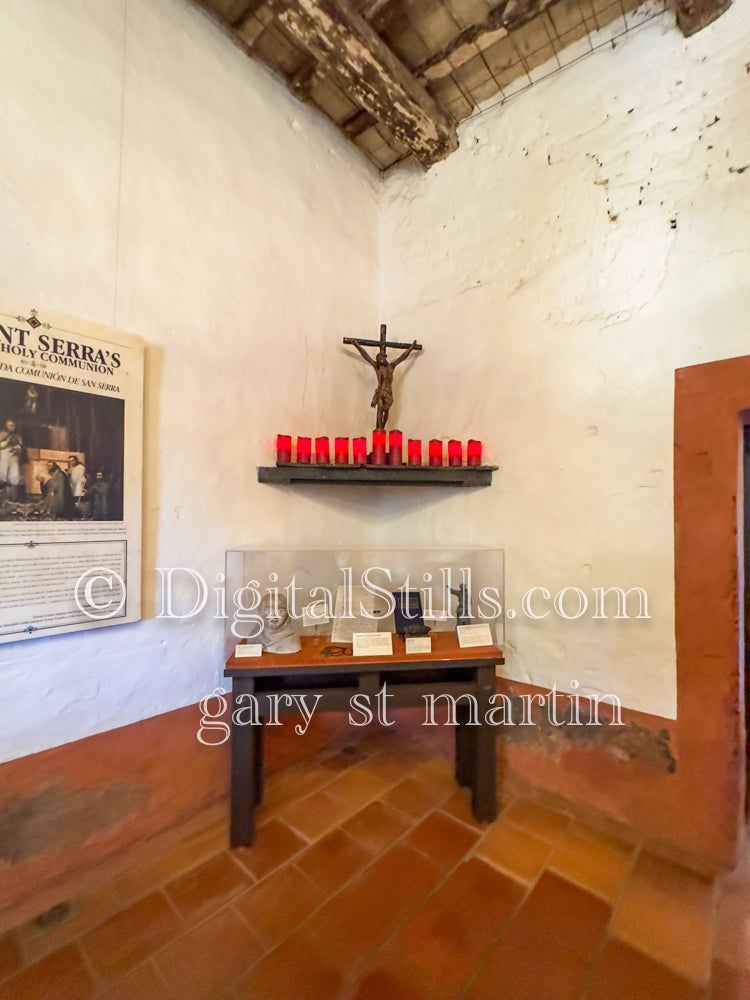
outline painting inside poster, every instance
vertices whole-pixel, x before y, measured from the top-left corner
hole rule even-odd
[[[125,403],[123,399],[0,377],[0,398],[5,419],[0,434],[0,520],[123,520],[124,422]]]

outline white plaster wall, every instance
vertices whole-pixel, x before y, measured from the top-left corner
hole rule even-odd
[[[506,625],[507,674],[515,679],[566,689],[573,678],[585,689],[616,694],[630,707],[673,718],[675,711],[673,512],[673,381],[675,368],[750,352],[750,168],[750,108],[750,6],[739,1],[713,25],[686,41],[667,15],[460,128],[460,150],[424,176],[403,171],[387,176],[381,215],[381,315],[401,341],[419,337],[426,349],[410,370],[399,421],[411,434],[484,438],[501,469],[491,490],[432,499],[427,510],[394,503],[392,534],[426,544],[436,533],[453,544],[483,543],[505,547],[507,606],[519,614]],[[646,588],[652,620],[591,620],[592,609],[576,621],[563,618],[537,593],[532,610],[551,614],[539,622],[522,615],[521,597],[532,587],[583,589],[614,586]],[[565,613],[574,614],[578,604],[571,594]]]
[[[653,621],[508,621],[509,674],[544,685],[576,678],[582,686],[617,693],[627,705],[663,715],[674,714],[672,511],[672,382],[674,367],[747,352],[749,172],[729,173],[750,162],[749,11],[740,3],[694,39],[685,42],[665,19],[461,128],[461,149],[426,175],[397,170],[382,186],[354,150],[232,45],[202,13],[180,0],[5,0],[0,36],[3,77],[0,116],[5,147],[0,166],[0,254],[5,312],[48,309],[137,333],[147,341],[144,501],[144,622],[0,647],[0,759],[9,759],[197,701],[222,679],[223,632],[210,607],[190,622],[155,621],[157,567],[189,566],[213,583],[229,546],[505,546],[509,607],[517,610],[528,587],[645,586]],[[396,339],[422,339],[426,352],[398,369],[392,423],[422,438],[481,435],[502,467],[491,490],[289,491],[257,484],[255,466],[270,461],[275,431],[355,434],[370,431],[371,371],[341,348],[342,335],[374,336],[382,320]]]
[[[372,336],[377,330],[377,176],[333,128],[292,99],[280,83],[238,51],[203,13],[181,0],[5,0],[0,27],[0,126],[4,150],[0,163],[0,270],[3,276],[3,308],[12,313],[49,309],[139,334],[146,340],[143,623],[0,646],[0,759],[10,759],[197,701],[222,680],[223,632],[211,609],[186,622],[155,620],[157,567],[190,566],[215,586],[228,547],[245,544],[334,546],[358,536],[370,516],[362,500],[333,515],[329,497],[313,501],[256,483],[256,465],[272,463],[275,431],[334,433],[356,428],[366,379],[340,345],[345,335]]]

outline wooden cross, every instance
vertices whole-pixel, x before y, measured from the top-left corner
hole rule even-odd
[[[371,403],[372,407],[377,408],[377,428],[384,430],[393,401],[392,382],[395,368],[414,351],[422,351],[422,345],[413,340],[412,344],[400,342],[389,342],[386,338],[386,324],[381,324],[379,340],[369,340],[354,338],[343,338],[343,343],[353,345],[364,359],[375,369],[378,381],[377,387]],[[405,349],[393,362],[388,361],[387,347]],[[374,359],[365,351],[363,345],[380,348]]]

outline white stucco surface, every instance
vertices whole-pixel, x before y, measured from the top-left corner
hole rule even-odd
[[[190,566],[214,586],[228,547],[504,547],[506,560],[508,675],[530,682],[616,693],[627,706],[670,717],[675,713],[672,523],[672,394],[675,367],[749,352],[750,198],[750,153],[750,13],[743,2],[687,42],[665,17],[461,127],[459,151],[425,175],[400,168],[381,181],[332,127],[291,98],[282,85],[235,48],[201,12],[181,0],[7,0],[0,33],[3,79],[0,115],[6,151],[0,163],[0,254],[4,312],[49,309],[138,334],[146,341],[143,579],[144,620],[139,624],[0,646],[0,759],[10,759],[197,701],[222,680],[223,632],[212,605],[190,621],[156,620],[158,567]],[[371,428],[372,371],[341,348],[342,336],[374,337],[381,321],[397,340],[420,339],[425,353],[398,368],[391,424],[421,438],[481,436],[500,472],[487,490],[289,490],[257,484],[255,466],[272,463],[275,432],[365,435]],[[645,587],[652,620],[528,619],[520,599],[529,588],[608,587]],[[536,594],[533,611],[553,608]]]
[[[463,540],[506,548],[507,607],[519,615],[506,623],[507,676],[568,691],[572,679],[584,690],[616,694],[626,706],[671,718],[675,713],[673,509],[673,389],[675,368],[750,352],[750,170],[738,172],[750,163],[750,8],[741,3],[689,41],[681,37],[668,13],[499,107],[477,116],[460,128],[460,150],[425,176],[400,171],[386,179],[381,216],[381,312],[405,340],[419,334],[427,349],[409,376],[403,424],[423,434],[483,435],[500,470],[491,491],[454,498],[429,520],[416,510],[406,516],[413,536],[425,542],[433,531],[460,532]],[[594,587],[645,588],[651,620],[610,620],[593,620]],[[582,617],[566,621],[537,590],[530,610],[549,617],[535,621],[522,613],[522,597],[537,586],[554,595],[567,586],[581,589],[592,603]],[[570,592],[562,608],[570,616],[579,610],[578,596]]]
[[[224,623],[213,618],[213,599],[202,614],[186,622],[157,620],[156,567],[189,566],[216,587],[227,547],[249,543],[336,545],[362,530],[357,506],[343,513],[256,483],[256,465],[271,463],[276,431],[332,433],[354,425],[366,379],[340,346],[343,335],[371,336],[377,329],[377,175],[333,127],[292,99],[282,85],[230,43],[200,10],[179,0],[76,0],[61,5],[47,0],[11,0],[3,6],[0,42],[3,76],[0,118],[6,153],[0,166],[0,254],[4,307],[10,314],[48,309],[140,334],[146,342],[143,586],[145,620],[137,625],[0,646],[0,759],[12,758],[198,701],[222,680]]]

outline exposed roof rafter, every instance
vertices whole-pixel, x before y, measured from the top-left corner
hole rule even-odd
[[[455,150],[458,144],[454,122],[440,109],[424,87],[397,58],[362,17],[353,10],[345,0],[270,0],[270,6],[289,35],[328,68],[331,76],[356,104],[386,126],[396,138],[409,148],[423,165],[428,167]]]
[[[612,38],[672,9],[671,0],[192,0],[217,21],[243,51],[281,76],[295,95],[323,111],[378,169],[387,169],[410,155],[427,168],[446,157],[458,146],[456,126],[488,101],[502,99],[569,62],[562,53],[574,45],[582,55]],[[729,7],[732,0],[675,0],[676,24],[686,37],[706,27]]]

